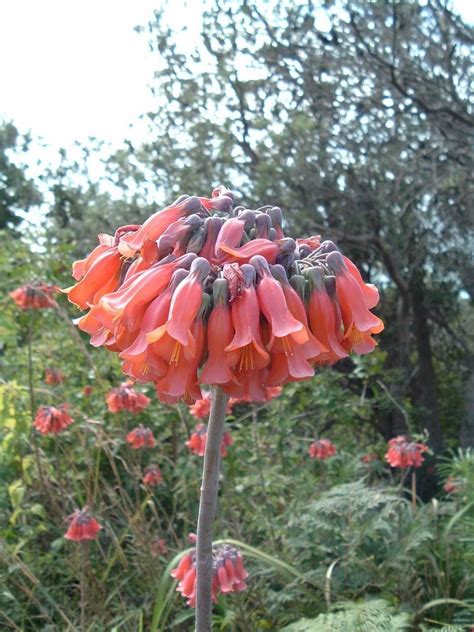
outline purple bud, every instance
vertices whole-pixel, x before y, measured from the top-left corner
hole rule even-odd
[[[303,259],[313,252],[312,251],[310,247],[306,244],[301,244],[298,249],[298,253],[297,258],[299,259]]]
[[[332,251],[327,255],[326,260],[327,265],[329,266],[336,275],[344,272],[346,268],[343,258],[340,252],[336,251]]]
[[[233,204],[233,199],[225,194],[224,196],[212,198],[212,209],[219,212],[228,213],[232,210]]]
[[[276,264],[270,266],[271,273],[275,279],[277,279],[280,283],[288,285],[288,278],[287,273],[284,267],[280,264]]]
[[[256,277],[256,271],[253,265],[248,264],[244,264],[240,266],[240,270],[243,275],[245,287],[249,287],[255,283]]]
[[[229,285],[227,280],[223,278],[219,278],[214,281],[212,289],[214,305],[216,305],[219,303],[227,303],[229,300]]]
[[[243,212],[239,213],[238,217],[239,221],[243,221],[244,223],[244,230],[248,231],[251,227],[255,226],[255,220],[256,216],[254,211],[247,209],[246,208]]]
[[[203,227],[199,227],[194,233],[189,240],[186,249],[187,254],[191,252],[198,254],[202,248],[204,242],[204,238],[205,232]]]
[[[271,218],[266,214],[258,214],[255,220],[256,228],[256,234],[257,238],[268,238],[269,233],[271,226]]]
[[[183,255],[176,259],[176,267],[189,270],[192,264],[197,257],[194,253],[190,253]]]
[[[271,275],[269,265],[267,261],[263,256],[259,255],[255,255],[250,259],[249,264],[254,267],[258,275],[263,278],[265,275]]]
[[[184,269],[178,269],[173,273],[169,286],[173,292],[180,283],[189,275],[189,271],[188,271]]]
[[[195,275],[202,283],[209,273],[211,269],[210,263],[204,258],[200,257],[196,257],[192,263],[190,269],[190,273]]]
[[[186,198],[180,205],[184,208],[186,216],[195,213],[202,212],[202,205],[199,197],[195,196],[191,196]]]
[[[329,240],[324,240],[319,247],[315,252],[320,253],[328,253],[334,251],[338,251],[338,250],[337,246],[333,242]]]

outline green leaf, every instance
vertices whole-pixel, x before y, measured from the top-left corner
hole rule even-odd
[[[11,504],[14,509],[17,509],[21,504],[24,498],[26,491],[26,489],[22,480],[18,479],[12,483],[8,487],[8,492]]]

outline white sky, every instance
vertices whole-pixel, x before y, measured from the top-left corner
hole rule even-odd
[[[148,51],[146,34],[139,35],[133,30],[136,25],[145,25],[159,0],[0,0],[0,119],[12,120],[22,132],[30,130],[53,150],[62,146],[70,147],[75,140],[83,141],[92,136],[117,144],[130,133],[129,126],[137,121],[139,115],[153,108],[153,98],[148,88],[157,59]],[[184,21],[190,28],[190,41],[198,31],[201,0],[168,0],[168,8],[177,24]],[[468,20],[474,22],[474,0],[454,0],[453,5]]]
[[[148,51],[147,35],[135,33],[134,26],[146,24],[158,2],[153,0],[0,0],[0,119],[12,120],[22,132],[29,130],[52,146],[70,146],[75,140],[84,141],[91,135],[117,144],[126,137],[131,124],[153,106],[153,98],[148,88],[156,63],[156,57]],[[175,15],[188,23],[199,13],[183,1],[173,3]],[[190,3],[197,8],[198,2]]]

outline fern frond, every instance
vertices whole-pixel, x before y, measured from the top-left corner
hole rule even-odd
[[[351,602],[334,605],[334,611],[320,615],[314,619],[303,619],[284,628],[281,632],[403,632],[407,632],[410,627],[410,616],[406,613],[397,613],[392,605],[382,599],[377,599],[359,603]]]

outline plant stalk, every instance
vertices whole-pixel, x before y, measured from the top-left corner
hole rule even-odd
[[[34,314],[30,321],[27,337],[28,351],[28,386],[30,402],[30,411],[32,424],[34,423],[36,409],[33,370],[33,354],[32,343],[34,327]],[[37,440],[36,432],[32,425],[31,428],[31,437],[34,455],[38,471],[38,475],[43,488],[50,495],[48,486],[46,484],[45,477],[43,471]]]
[[[412,510],[413,516],[416,512],[417,506],[417,497],[416,478],[416,474],[415,470],[412,471],[411,480],[411,494]]]
[[[85,541],[80,542],[80,628],[81,632],[86,632],[86,618],[87,596],[87,579],[86,574],[89,556],[89,541],[85,540]]]
[[[196,562],[196,615],[195,632],[211,632],[213,566],[212,549],[213,524],[215,518],[217,502],[220,461],[220,452],[227,406],[229,396],[222,391],[221,387],[216,386],[211,388],[211,409],[209,419],[203,469],[201,492],[199,508],[196,550],[197,555]]]

